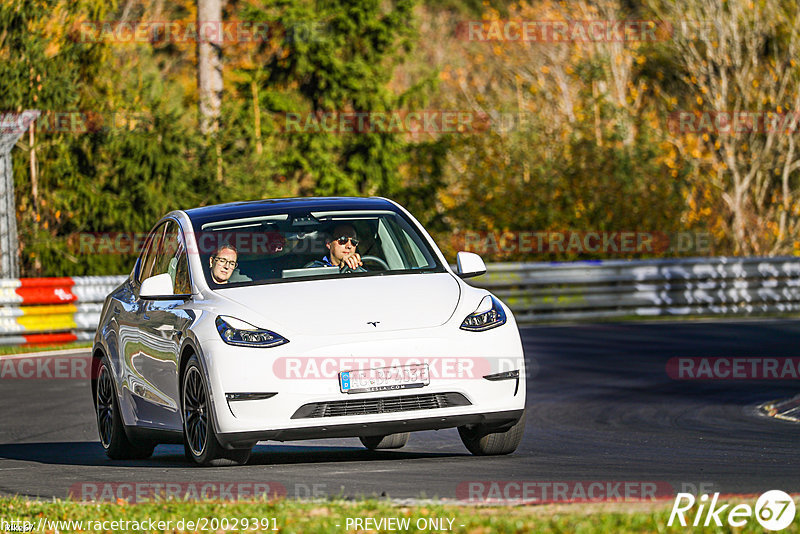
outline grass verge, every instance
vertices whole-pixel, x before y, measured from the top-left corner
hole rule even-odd
[[[140,532],[288,532],[309,533],[377,532],[419,532],[508,533],[683,532],[689,529],[693,532],[731,531],[726,523],[723,528],[666,526],[673,502],[557,504],[517,506],[472,506],[441,504],[402,505],[387,501],[369,500],[359,501],[333,500],[317,502],[281,499],[266,501],[161,501],[129,504],[125,501],[90,503],[57,500],[49,502],[16,498],[0,498],[0,521],[28,521],[34,530],[66,532],[98,532],[117,531]],[[757,521],[751,517],[745,527],[733,529],[738,532],[764,532]],[[724,502],[743,502],[753,506],[755,499],[735,498]],[[798,532],[797,520],[783,532]],[[0,531],[11,530],[0,522]],[[401,522],[386,523],[389,517]],[[74,522],[56,525],[53,521]]]
[[[91,348],[93,342],[89,341],[79,341],[65,344],[48,344],[26,345],[14,345],[0,346],[0,355],[6,355],[21,354],[37,352],[83,348]]]

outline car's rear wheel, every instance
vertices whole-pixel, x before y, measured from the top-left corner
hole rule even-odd
[[[154,448],[154,444],[132,442],[126,435],[121,417],[112,373],[107,358],[103,357],[98,369],[95,396],[95,403],[99,435],[101,443],[108,457],[112,459],[143,459],[152,455]]]
[[[491,427],[486,425],[467,425],[458,427],[459,434],[466,448],[474,455],[499,455],[510,454],[516,450],[522,439],[525,423],[525,415],[524,411],[522,417],[512,426],[506,430],[498,432]]]
[[[409,438],[409,432],[404,433],[398,433],[382,436],[364,436],[360,437],[362,444],[367,448],[371,450],[382,449],[396,449],[404,447],[407,443]]]
[[[251,449],[225,449],[216,438],[216,432],[210,406],[206,383],[197,357],[193,354],[185,367],[182,383],[182,399],[185,455],[201,465],[208,466],[218,466],[243,465],[249,460]]]

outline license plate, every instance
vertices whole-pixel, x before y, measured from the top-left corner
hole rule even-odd
[[[353,370],[339,372],[339,378],[340,388],[343,393],[359,393],[417,388],[424,387],[430,383],[428,363],[403,366]]]

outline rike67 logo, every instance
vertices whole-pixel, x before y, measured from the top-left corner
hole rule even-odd
[[[710,501],[708,494],[703,494],[697,499],[691,493],[678,493],[667,524],[672,527],[677,518],[679,526],[716,526],[721,527],[726,523],[731,527],[744,527],[754,516],[756,520],[765,530],[776,531],[784,529],[792,523],[795,517],[796,509],[794,501],[791,496],[780,490],[770,490],[759,496],[754,509],[749,504],[738,504],[729,509],[730,504],[718,505],[719,493],[714,493]]]

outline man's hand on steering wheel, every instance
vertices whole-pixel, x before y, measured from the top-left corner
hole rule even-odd
[[[359,267],[363,266],[360,254],[354,252],[353,254],[343,258],[340,263],[340,269],[348,268],[355,271]]]

